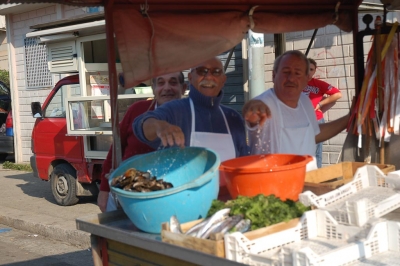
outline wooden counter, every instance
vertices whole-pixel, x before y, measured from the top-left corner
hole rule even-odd
[[[162,242],[160,234],[150,234],[141,232],[135,227],[122,210],[99,214],[77,219],[77,229],[91,233],[91,242],[94,266],[121,265],[171,265],[178,266],[191,265],[224,266],[245,265],[239,263],[215,256],[193,250]],[[381,218],[400,222],[400,207],[394,211]]]
[[[162,242],[160,234],[150,234],[139,231],[132,223],[122,210],[109,212],[76,219],[77,229],[91,233],[91,241],[94,266],[119,265],[172,265],[177,266],[182,265],[215,265],[221,266],[228,265],[233,266],[242,264],[193,250]]]

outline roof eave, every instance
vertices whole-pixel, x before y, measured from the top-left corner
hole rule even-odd
[[[39,3],[37,4],[1,4],[0,7],[0,15],[6,15],[22,13],[37,9],[46,7],[51,6],[56,4],[52,3],[54,4],[46,3]]]

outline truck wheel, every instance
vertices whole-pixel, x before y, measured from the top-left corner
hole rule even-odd
[[[52,193],[58,205],[66,206],[75,205],[79,200],[76,194],[77,189],[76,188],[76,171],[68,164],[61,164],[56,166],[51,174],[50,182]]]

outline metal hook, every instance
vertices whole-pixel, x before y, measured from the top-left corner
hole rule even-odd
[[[253,16],[254,10],[259,6],[257,5],[255,6],[254,6],[250,9],[249,14],[250,29],[253,29],[255,25],[253,18]]]
[[[147,0],[145,4],[140,4],[140,10],[142,11],[140,11],[143,17],[147,18],[148,17],[148,13],[147,13],[149,9],[149,5],[147,4]]]
[[[337,20],[338,22],[339,16],[339,8],[341,3],[340,1],[338,2],[337,3],[335,7],[335,15],[334,19],[333,24],[336,24]]]

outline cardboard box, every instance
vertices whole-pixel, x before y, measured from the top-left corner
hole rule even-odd
[[[168,243],[176,245],[182,247],[196,250],[202,252],[220,257],[225,258],[225,245],[222,233],[220,233],[210,236],[211,239],[203,239],[186,235],[184,234],[179,234],[171,232],[169,227],[169,223],[162,223],[162,229],[161,233],[162,241]],[[299,221],[299,217],[288,222],[284,222],[280,223],[270,226],[252,231],[247,232],[243,234],[249,239],[252,240],[274,233],[288,229],[296,226]],[[185,232],[190,228],[195,225],[201,222],[203,219],[198,220],[182,224],[181,227],[182,231]]]
[[[315,170],[307,172],[303,191],[311,191],[317,195],[321,195],[331,191],[351,181],[357,169],[368,164],[361,162],[343,162],[341,163],[325,167]],[[390,172],[395,171],[395,166],[388,164],[370,164],[378,167],[382,172],[386,174]]]

